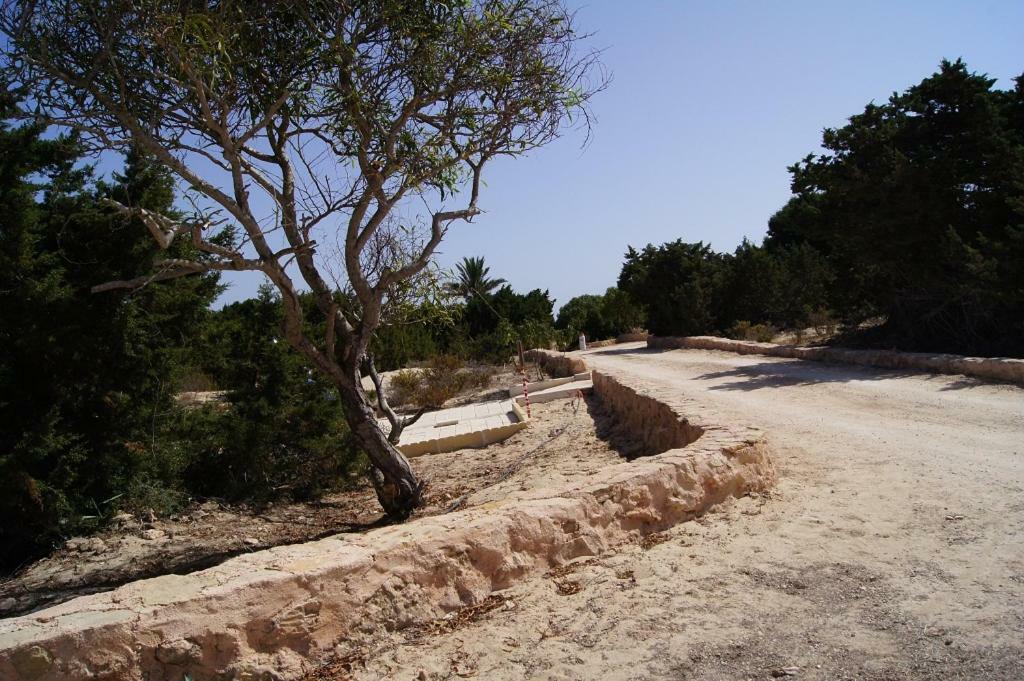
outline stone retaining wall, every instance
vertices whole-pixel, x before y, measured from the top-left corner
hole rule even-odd
[[[707,336],[679,337],[652,337],[647,340],[649,348],[676,349],[680,348],[721,350],[744,354],[754,354],[893,369],[902,369],[947,374],[960,374],[994,380],[1024,384],[1024,360],[1008,358],[983,358],[946,354],[915,353],[881,350],[860,350],[826,347],[807,347],[780,345]]]
[[[644,454],[648,455],[686,446],[696,441],[704,432],[702,427],[690,423],[687,417],[676,413],[668,404],[638,393],[633,389],[599,372],[593,372],[594,392],[626,430],[631,433],[642,442]]]
[[[369,531],[251,553],[195,573],[142,580],[105,593],[82,597],[26,616],[0,621],[0,680],[41,681],[100,679],[163,681],[230,679],[258,681],[297,678],[318,658],[354,635],[424,622],[484,599],[488,594],[574,558],[599,554],[615,545],[690,519],[723,500],[772,486],[775,474],[766,443],[757,429],[712,423],[693,405],[661,389],[626,384],[624,377],[595,372],[595,385],[617,415],[633,427],[652,431],[651,447],[666,442],[675,448],[657,455],[607,467],[564,486],[522,492],[500,502]]]

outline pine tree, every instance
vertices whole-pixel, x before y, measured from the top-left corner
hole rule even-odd
[[[0,144],[4,149],[0,181],[0,205],[6,218],[0,230],[0,340],[4,349],[0,366],[0,470],[0,561],[9,566],[77,531],[91,527],[129,500],[152,503],[152,493],[174,488],[180,463],[161,437],[161,426],[172,405],[175,375],[219,288],[216,275],[152,285],[130,294],[96,295],[89,290],[97,283],[151,271],[154,248],[142,227],[131,224],[102,202],[107,195],[155,210],[172,210],[173,186],[168,177],[140,155],[130,154],[124,170],[109,183],[91,181],[90,168],[81,164],[72,139],[43,140],[40,128],[0,128]]]

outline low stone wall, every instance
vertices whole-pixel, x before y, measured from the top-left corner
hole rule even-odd
[[[590,380],[590,372],[582,372],[582,373],[541,381],[531,382],[527,384],[527,389],[530,394],[535,392],[581,380]],[[509,398],[515,398],[522,397],[524,391],[522,383],[518,383],[511,386],[508,390]]]
[[[586,372],[587,368],[585,362],[579,358],[548,350],[538,349],[528,350],[524,355],[526,360],[535,362],[551,375],[555,377],[565,377]]]
[[[145,679],[149,681],[290,679],[301,675],[318,658],[357,633],[405,627],[480,601],[492,592],[577,557],[599,554],[615,545],[690,519],[719,502],[773,485],[775,474],[766,443],[757,429],[711,423],[694,405],[662,390],[628,385],[624,378],[607,372],[595,376],[595,383],[615,414],[632,427],[649,430],[651,447],[664,443],[674,447],[664,453],[607,467],[564,486],[522,492],[500,502],[370,531],[251,553],[195,573],[142,580],[105,593],[82,597],[26,616],[0,621],[0,679],[7,681],[47,681],[89,679]]]
[[[598,396],[602,404],[611,411],[624,428],[640,440],[646,455],[686,446],[696,441],[704,432],[703,428],[690,422],[686,416],[676,413],[668,404],[639,393],[635,390],[599,372],[593,372],[594,393]]]
[[[742,354],[755,354],[836,363],[947,374],[960,374],[994,380],[1024,384],[1024,360],[1008,358],[983,358],[946,354],[915,353],[881,350],[860,350],[826,347],[807,347],[780,345],[707,336],[679,337],[652,337],[647,340],[648,348],[676,349],[680,348],[722,350]]]

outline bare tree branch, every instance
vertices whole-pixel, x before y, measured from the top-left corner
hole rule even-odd
[[[159,0],[0,0],[0,30],[9,45],[0,55],[8,85],[31,94],[19,115],[77,131],[85,146],[98,150],[139,149],[170,170],[198,201],[196,215],[212,215],[215,207],[240,228],[237,244],[224,244],[207,237],[213,221],[203,218],[187,223],[115,203],[115,210],[138,217],[164,251],[186,232],[201,256],[195,260],[159,260],[150,276],[98,285],[96,291],[127,289],[205,272],[247,270],[262,272],[280,292],[287,341],[336,386],[352,429],[378,470],[375,484],[387,512],[402,518],[418,503],[421,487],[408,463],[383,436],[359,379],[371,340],[393,304],[421,279],[451,225],[478,217],[482,172],[490,158],[523,156],[576,126],[589,132],[589,102],[607,83],[594,51],[583,48],[587,35],[576,28],[575,16],[557,0],[471,0],[465,3],[406,3],[398,13],[392,3],[307,2],[299,3],[248,2],[178,3],[172,12]],[[296,268],[316,307],[312,321],[292,278]],[[337,263],[317,251],[318,234],[326,233],[326,243],[340,244]],[[395,216],[419,203],[427,208],[399,221]],[[337,271],[345,280],[329,286],[322,273]],[[395,438],[408,419],[392,421]],[[311,332],[322,317],[324,331]]]

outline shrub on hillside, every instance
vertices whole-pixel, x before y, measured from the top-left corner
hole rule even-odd
[[[778,331],[770,325],[764,324],[752,324],[748,321],[742,320],[735,323],[728,331],[727,336],[732,339],[761,342],[771,342]]]
[[[387,397],[392,407],[399,407],[413,404],[417,394],[421,389],[423,380],[419,370],[413,369],[404,369],[394,373],[390,378],[388,386]]]
[[[395,407],[406,406],[420,408],[440,408],[450,399],[469,389],[479,390],[488,386],[493,376],[493,371],[486,367],[474,368],[466,368],[463,361],[454,355],[439,355],[432,358],[423,370],[402,370],[392,376],[388,389],[389,403]]]

